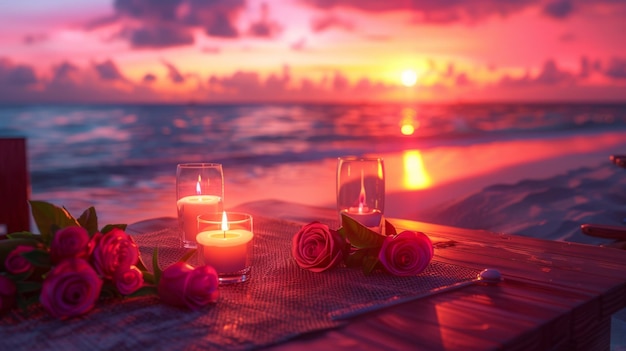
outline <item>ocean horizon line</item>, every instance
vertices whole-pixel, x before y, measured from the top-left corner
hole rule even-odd
[[[626,105],[626,99],[622,100],[552,100],[548,101],[536,100],[526,100],[514,101],[510,100],[460,101],[347,101],[259,101],[192,101],[168,102],[146,101],[126,102],[122,101],[92,102],[53,101],[47,102],[38,101],[28,102],[12,102],[0,101],[0,108],[8,107],[65,106],[70,107],[93,106],[97,107],[126,106],[188,106],[192,107],[241,106],[264,106],[268,105],[287,106],[291,105],[308,106],[403,106],[411,107],[418,106],[486,106],[490,105],[497,106],[518,106],[522,105],[531,106],[585,105],[605,106]]]

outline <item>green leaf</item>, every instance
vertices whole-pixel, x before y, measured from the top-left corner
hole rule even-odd
[[[16,282],[16,286],[18,294],[19,293],[24,293],[35,292],[40,291],[42,287],[42,283],[40,282],[28,281],[19,281],[21,282]]]
[[[156,286],[143,286],[134,292],[125,296],[130,298],[135,297],[148,296],[155,295],[159,294]]]
[[[385,236],[393,236],[397,235],[397,231],[395,227],[388,221],[385,218],[384,221],[384,232]]]
[[[47,251],[37,249],[27,252],[21,253],[22,256],[33,265],[39,267],[47,268],[51,267],[51,262],[49,253]]]
[[[354,267],[359,267],[363,264],[363,260],[367,254],[368,249],[361,249],[353,252],[346,256],[345,263],[347,267],[356,268]]]
[[[345,231],[346,236],[351,245],[357,248],[377,248],[381,246],[384,240],[383,236],[369,229],[356,221],[347,215],[343,213],[341,213],[343,226],[342,227]]]
[[[31,211],[35,222],[41,234],[43,241],[48,244],[52,241],[54,233],[59,229],[71,226],[79,226],[78,221],[73,217],[69,213],[66,209],[54,205],[47,202],[30,200],[29,202],[31,207]]]
[[[8,278],[17,283],[19,281],[25,281],[34,274],[34,270],[30,270],[19,274],[11,274],[7,276]]]
[[[39,237],[32,233],[33,232],[21,231],[23,232],[18,232],[12,233],[7,235],[7,238],[12,239],[16,239],[20,238],[24,239],[35,238],[35,239]]]
[[[105,234],[109,232],[115,228],[125,231],[127,227],[127,224],[108,224],[103,227],[101,231],[102,234]]]
[[[183,255],[179,261],[186,262],[196,253],[197,249],[192,249]]]
[[[155,283],[157,286],[159,282],[162,274],[162,271],[159,266],[158,259],[158,247],[155,247],[152,258],[153,267],[153,271]]]
[[[78,219],[78,223],[84,228],[86,229],[91,238],[98,230],[98,221],[96,211],[93,206],[85,210]]]
[[[100,298],[111,298],[120,297],[121,295],[113,282],[106,279],[103,283],[100,293]]]
[[[363,263],[363,273],[366,275],[370,275],[376,268],[380,261],[379,262],[378,256],[375,256],[369,255],[364,258]]]
[[[147,271],[148,273],[148,269],[143,260],[141,256],[142,255],[138,255],[138,261],[136,265],[138,269],[144,273],[144,275]]]
[[[153,285],[156,284],[154,274],[151,273],[146,271],[142,271],[144,283]]]
[[[18,294],[17,304],[19,308],[23,311],[27,311],[28,307],[39,302],[39,294],[30,295],[28,296],[20,294]]]
[[[337,231],[338,234],[345,240],[347,240],[347,236],[346,231],[344,228],[345,227],[340,227]]]

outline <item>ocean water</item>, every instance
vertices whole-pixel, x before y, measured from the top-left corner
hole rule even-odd
[[[186,162],[215,162],[224,164],[228,187],[229,179],[235,184],[264,176],[271,170],[297,183],[302,173],[290,174],[284,166],[321,162],[345,155],[380,154],[449,146],[462,148],[502,140],[531,140],[614,131],[626,131],[626,104],[498,104],[405,106],[397,104],[353,105],[253,104],[247,105],[32,105],[0,106],[0,137],[26,136],[33,198],[61,202],[71,208],[92,205],[104,206],[112,215],[125,216],[126,220],[163,214],[163,208],[175,209],[168,202],[172,192],[176,164]]]

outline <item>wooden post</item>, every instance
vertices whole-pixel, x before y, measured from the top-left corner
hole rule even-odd
[[[0,138],[0,235],[4,231],[8,233],[23,231],[28,231],[30,227],[30,210],[28,202],[30,195],[30,182],[27,164],[26,142],[26,138]]]

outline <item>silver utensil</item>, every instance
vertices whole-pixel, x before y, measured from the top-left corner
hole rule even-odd
[[[501,282],[503,279],[500,272],[496,269],[484,269],[474,279],[467,281],[457,283],[436,289],[423,294],[402,297],[396,296],[378,304],[372,305],[369,304],[363,307],[349,308],[339,310],[328,313],[332,320],[338,320],[347,319],[361,314],[370,312],[416,300],[426,297],[458,289],[467,286],[478,284],[492,285]]]

